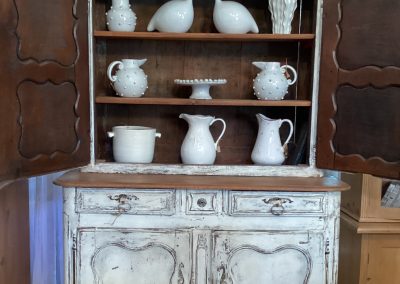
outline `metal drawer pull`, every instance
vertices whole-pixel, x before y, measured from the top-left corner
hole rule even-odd
[[[127,212],[131,210],[132,209],[132,205],[127,201],[132,200],[138,200],[140,199],[136,196],[134,195],[120,194],[118,195],[113,195],[115,196],[110,195],[108,196],[110,200],[114,200],[119,202],[118,206],[117,207],[119,212]]]
[[[275,198],[265,199],[261,200],[266,204],[272,204],[271,210],[270,210],[273,215],[282,215],[285,211],[285,209],[283,205],[285,203],[290,203],[294,202],[292,200],[288,198],[284,198],[274,197]]]

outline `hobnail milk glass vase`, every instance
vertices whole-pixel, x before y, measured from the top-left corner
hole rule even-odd
[[[110,9],[106,14],[107,20],[107,26],[108,30],[112,31],[125,32],[132,32],[135,30],[136,22],[136,18],[137,18],[135,14],[130,7],[129,0],[112,0],[112,5]]]
[[[269,0],[269,4],[268,8],[271,13],[271,17],[273,28],[273,34],[291,34],[291,24],[293,19],[294,13],[297,7],[297,0]]]

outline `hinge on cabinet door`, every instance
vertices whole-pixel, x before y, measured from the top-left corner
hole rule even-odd
[[[328,238],[325,242],[325,253],[326,255],[330,254],[330,243]]]

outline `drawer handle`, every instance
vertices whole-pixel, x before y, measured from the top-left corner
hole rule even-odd
[[[288,198],[283,198],[275,197],[273,198],[267,199],[263,199],[263,202],[266,204],[272,204],[271,211],[272,214],[277,216],[282,215],[285,211],[285,209],[283,205],[285,203],[290,203],[294,202],[292,200]]]
[[[121,194],[117,195],[113,195],[115,196],[110,195],[108,196],[110,200],[114,200],[119,202],[117,203],[119,203],[117,207],[119,212],[127,212],[131,210],[132,209],[132,205],[127,201],[134,200],[138,200],[140,199],[136,196],[134,195]]]

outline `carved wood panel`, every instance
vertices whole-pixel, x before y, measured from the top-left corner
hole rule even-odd
[[[400,2],[393,0],[376,1],[344,0],[324,1],[323,38],[320,80],[317,156],[317,166],[323,168],[370,173],[376,175],[400,179],[400,114],[399,110],[400,100],[400,59],[398,51],[399,39],[399,26]]]
[[[297,283],[301,284],[312,283],[325,283],[324,263],[320,261],[324,254],[323,243],[324,243],[322,234],[298,233],[294,234],[290,232],[263,232],[259,231],[247,232],[215,231],[213,234],[213,283],[239,283],[243,284],[248,283]]]
[[[184,283],[190,283],[191,267],[191,234],[186,231],[172,230],[174,231],[155,230],[97,229],[93,231],[89,230],[83,230],[79,233],[78,246],[79,250],[77,278],[76,283],[114,284],[131,283],[142,284],[155,283],[159,284]]]
[[[0,75],[0,126],[4,134],[0,136],[1,149],[0,154],[0,179],[32,175],[86,164],[89,160],[89,118],[87,32],[87,2],[72,0],[60,1],[7,0],[2,2],[0,10],[0,41],[2,49],[0,56],[0,64],[2,68]]]

